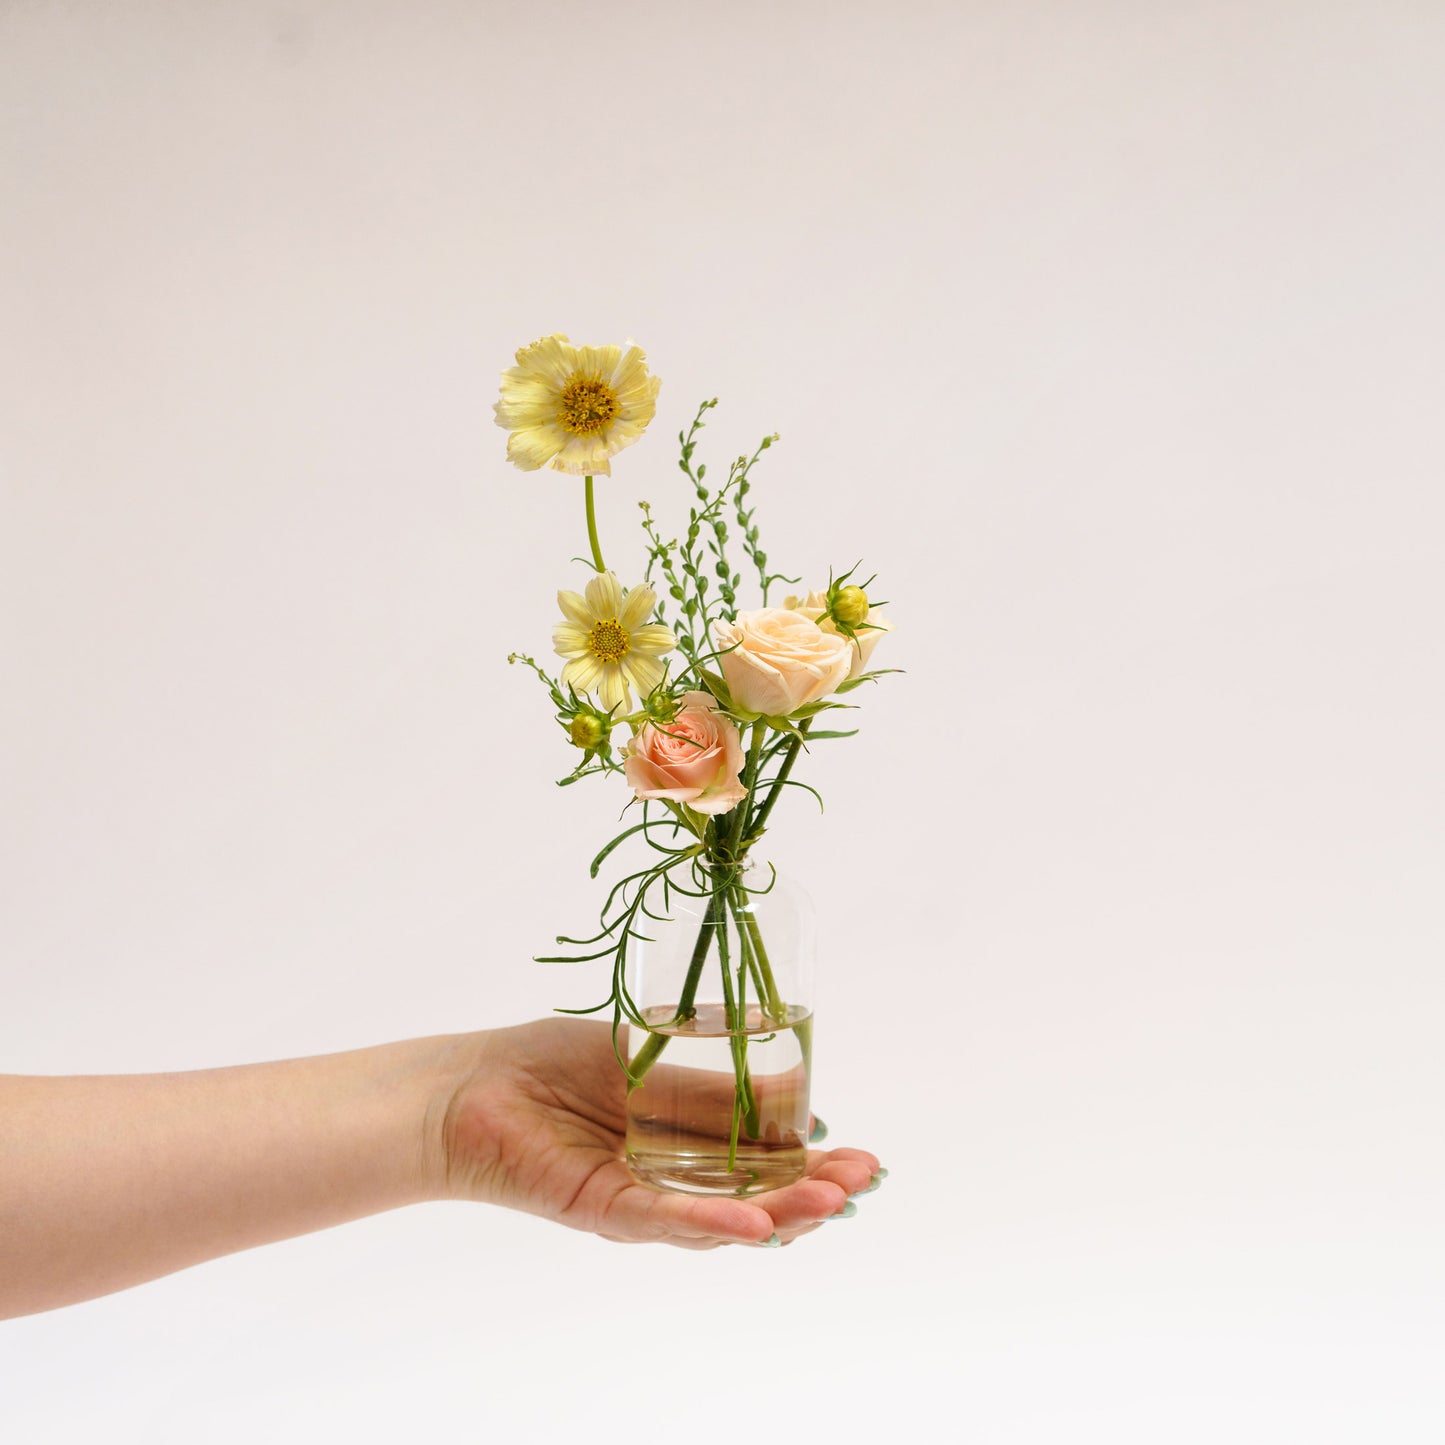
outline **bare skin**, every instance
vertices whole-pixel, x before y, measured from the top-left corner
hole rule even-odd
[[[790,1242],[843,1210],[849,1195],[866,1189],[880,1165],[873,1155],[857,1150],[812,1151],[803,1181],[747,1200],[670,1195],[635,1183],[621,1160],[626,1090],[605,1023],[549,1018],[508,1029],[403,1042],[327,1056],[181,1074],[43,1078],[0,1075],[0,1319],[54,1308],[122,1289],[215,1257],[427,1199],[463,1199],[518,1209],[619,1242],[661,1242],[689,1249]]]

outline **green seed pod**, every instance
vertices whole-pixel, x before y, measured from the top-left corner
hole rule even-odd
[[[603,742],[607,735],[607,730],[602,719],[592,712],[580,712],[572,720],[568,729],[570,739],[575,746],[589,751],[594,750]]]

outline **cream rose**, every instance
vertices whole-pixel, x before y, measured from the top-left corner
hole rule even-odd
[[[708,693],[697,691],[682,695],[680,710],[670,724],[645,723],[626,745],[624,775],[639,799],[666,799],[685,804],[700,814],[727,813],[748,794],[738,779],[745,762],[740,735],[734,723],[718,713],[716,700]]]
[[[886,632],[894,630],[893,624],[882,617],[877,610],[870,607],[857,633],[856,639],[847,639],[851,658],[849,678],[857,677],[866,669],[873,650]],[[815,622],[824,633],[837,635],[837,627],[827,614],[827,593],[813,589],[804,599],[790,595],[784,599],[784,607],[808,617]]]
[[[780,608],[738,612],[735,622],[717,622],[715,633],[720,665],[734,704],[757,715],[782,717],[833,692],[849,675],[851,647],[846,638],[824,631],[800,611]]]

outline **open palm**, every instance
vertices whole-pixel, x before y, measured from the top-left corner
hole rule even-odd
[[[849,1196],[868,1188],[880,1166],[874,1155],[858,1150],[810,1151],[805,1179],[749,1199],[671,1194],[635,1183],[623,1161],[627,1083],[613,1051],[609,1024],[557,1017],[490,1032],[480,1038],[474,1068],[452,1097],[445,1122],[448,1194],[524,1210],[620,1242],[662,1242],[692,1249],[710,1249],[726,1243],[786,1243],[843,1211]]]

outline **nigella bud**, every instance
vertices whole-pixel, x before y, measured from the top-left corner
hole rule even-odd
[[[594,714],[584,712],[576,715],[571,721],[568,730],[571,741],[575,746],[589,751],[594,750],[606,739],[607,731],[602,720]]]
[[[839,590],[831,608],[831,613],[837,621],[856,628],[867,620],[870,606],[865,590],[855,585],[847,585]]]

